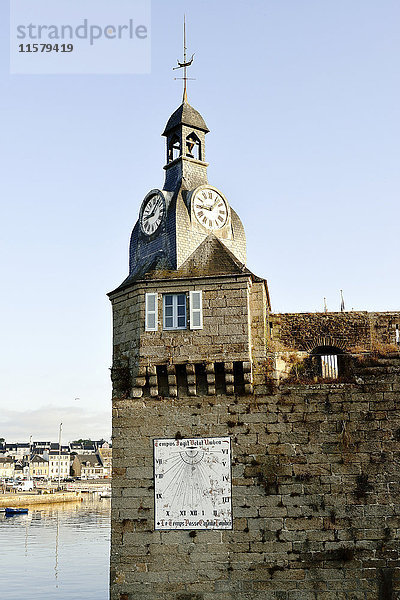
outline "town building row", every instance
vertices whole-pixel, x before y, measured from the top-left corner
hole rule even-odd
[[[83,479],[111,478],[112,464],[112,449],[107,442],[102,440],[84,444],[71,444],[59,446],[58,444],[47,442],[13,443],[0,443],[0,479],[39,479],[64,480],[74,476]]]

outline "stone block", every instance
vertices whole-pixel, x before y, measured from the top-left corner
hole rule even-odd
[[[244,372],[244,382],[247,383],[252,383],[252,373],[250,372]]]

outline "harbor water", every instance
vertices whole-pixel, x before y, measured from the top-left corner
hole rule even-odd
[[[107,600],[109,595],[110,499],[100,499],[97,494],[85,494],[83,502],[33,506],[29,508],[28,514],[6,517],[3,511],[0,515],[0,597],[9,600],[88,600]]]

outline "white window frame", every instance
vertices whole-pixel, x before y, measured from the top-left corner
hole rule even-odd
[[[182,330],[187,329],[187,298],[186,293],[171,293],[163,294],[163,329],[171,331],[172,330]],[[183,296],[185,299],[185,322],[184,326],[178,326],[178,296]],[[173,323],[172,327],[166,326],[166,306],[165,302],[167,297],[173,297],[172,310],[172,317]]]
[[[203,329],[203,318],[202,295],[202,290],[197,290],[195,291],[190,291],[189,294],[190,319],[190,330]],[[196,295],[198,299],[199,308],[194,308],[195,300]],[[199,315],[199,324],[197,325],[194,324],[195,319],[195,315]]]
[[[158,293],[145,293],[145,331],[158,331]],[[154,315],[154,327],[149,325],[149,317]],[[150,300],[154,298],[154,304],[155,308],[150,310],[149,307]]]

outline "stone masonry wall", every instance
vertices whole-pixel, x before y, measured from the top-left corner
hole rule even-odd
[[[400,367],[399,358],[387,358],[363,370],[361,384],[281,385],[277,393],[268,396],[265,385],[256,386],[254,396],[179,398],[113,399],[113,469],[111,600],[397,600],[400,596],[399,541]],[[233,531],[154,531],[153,438],[227,436],[232,438],[233,510],[234,522]]]
[[[373,349],[376,344],[396,344],[396,326],[400,327],[400,312],[369,313],[365,312],[339,312],[337,313],[291,313],[271,315],[270,322],[271,336],[273,340],[279,340],[285,347],[301,350],[310,351],[319,346],[336,346],[343,350],[359,349],[367,351]]]
[[[253,364],[254,382],[257,386],[265,383],[266,367],[266,346],[267,332],[268,304],[267,293],[264,281],[257,281],[252,283],[249,289],[249,308],[248,312],[249,320],[249,330],[251,333],[251,355]]]
[[[127,356],[132,368],[142,365],[172,363],[203,362],[206,356],[208,361],[249,361],[251,352],[248,326],[249,318],[248,295],[249,277],[224,277],[224,287],[221,286],[221,280],[210,278],[197,283],[195,279],[189,280],[172,280],[141,282],[128,290],[113,294],[114,336],[114,360]],[[193,290],[203,290],[203,330],[163,330],[162,295],[166,293],[187,293]],[[158,315],[159,327],[157,332],[145,332],[145,292],[157,292],[159,296],[158,305]]]

